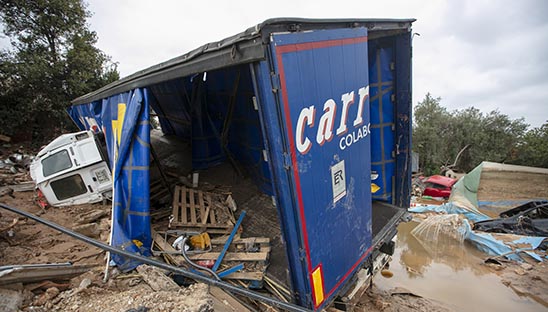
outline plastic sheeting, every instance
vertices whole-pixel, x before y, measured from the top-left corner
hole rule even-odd
[[[490,218],[478,211],[473,209],[469,209],[465,207],[461,207],[451,202],[449,202],[442,205],[436,205],[418,206],[407,210],[410,212],[416,213],[433,212],[451,214],[461,214],[469,220],[476,222],[480,221],[489,220]]]
[[[69,114],[81,129],[88,129],[94,124],[98,125],[103,131],[107,145],[108,154],[111,168],[113,168],[113,201],[114,205],[112,235],[112,245],[122,249],[147,255],[151,245],[149,203],[150,132],[148,98],[148,91],[144,89],[137,89],[113,96],[106,99],[88,104],[73,106],[68,109]],[[134,261],[114,255],[112,260],[123,270],[130,270],[139,264]]]
[[[478,206],[478,201],[477,196],[483,164],[481,164],[457,181],[453,186],[449,202],[458,203],[459,206],[468,208],[471,210],[477,210]]]

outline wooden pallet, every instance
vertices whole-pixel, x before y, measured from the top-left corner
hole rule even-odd
[[[222,213],[227,216],[231,215],[229,208],[215,203],[212,198],[212,194],[198,190],[190,189],[184,186],[176,186],[174,191],[173,206],[173,220],[170,224],[175,227],[181,227],[185,229],[206,230],[211,233],[226,233],[230,232],[234,225],[229,222],[219,223],[219,217]]]

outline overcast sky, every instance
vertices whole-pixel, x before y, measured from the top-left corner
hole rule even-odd
[[[442,99],[442,105],[451,110],[475,106],[485,112],[497,109],[513,118],[523,117],[531,126],[539,126],[548,119],[548,1],[534,0],[490,1],[486,0],[432,0],[416,1],[404,0],[382,1],[306,0],[248,1],[229,0],[225,1],[135,0],[87,0],[94,15],[89,22],[91,29],[96,31],[99,39],[98,46],[116,62],[122,76],[126,76],[134,72],[187,52],[206,43],[219,40],[242,31],[269,18],[278,17],[339,18],[346,17],[417,18],[412,30],[420,35],[413,38],[413,103],[420,101],[427,92]]]

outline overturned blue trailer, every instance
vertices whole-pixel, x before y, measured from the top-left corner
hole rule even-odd
[[[105,135],[114,181],[114,202],[113,245],[146,254],[151,245],[149,204],[150,110],[157,114],[163,132],[189,142],[192,170],[215,170],[217,165],[230,162],[255,184],[260,192],[271,196],[282,243],[281,251],[286,277],[284,281],[292,291],[292,299],[301,306],[320,310],[338,296],[346,303],[375,272],[393,250],[392,238],[409,205],[411,169],[411,29],[412,19],[310,19],[281,18],[268,20],[241,33],[218,42],[210,43],[188,53],[131,75],[73,101],[68,113],[82,130],[98,125]],[[129,267],[134,265],[122,258],[114,258],[118,265]],[[139,247],[133,243],[137,240],[144,244]]]

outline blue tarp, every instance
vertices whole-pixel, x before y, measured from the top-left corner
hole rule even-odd
[[[68,109],[69,114],[75,122],[82,130],[89,129],[94,121],[103,131],[107,145],[108,154],[113,172],[114,189],[113,194],[114,210],[113,217],[112,240],[111,245],[122,249],[147,255],[151,245],[149,203],[150,132],[148,98],[148,91],[144,89],[137,89],[123,93],[93,103],[74,106]],[[123,270],[128,270],[134,268],[137,262],[114,255],[112,260]]]
[[[544,237],[536,237],[507,234],[486,233],[472,230],[471,225],[467,222],[465,222],[466,228],[466,234],[465,238],[473,244],[480,250],[492,256],[500,256],[504,255],[506,258],[517,261],[521,261],[523,260],[520,256],[520,252],[524,252],[539,262],[543,261],[542,257],[531,251],[537,249],[546,238]]]

